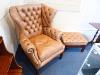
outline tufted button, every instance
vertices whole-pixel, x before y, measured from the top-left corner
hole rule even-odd
[[[27,8],[27,11],[30,12],[32,10],[29,8]]]
[[[31,21],[31,17],[30,16],[29,21]]]
[[[33,11],[35,11],[35,8],[33,6]]]
[[[25,31],[27,31],[28,30],[25,26]]]
[[[26,22],[25,18],[24,20],[23,18],[23,22]]]
[[[49,13],[49,17],[50,16],[53,14]]]
[[[25,13],[25,11],[22,7],[21,11],[24,13]]]
[[[32,24],[34,24],[34,21],[32,21]]]
[[[29,34],[32,34],[30,33],[32,32],[28,31]]]
[[[37,10],[36,12],[36,16],[40,15],[39,14]]]
[[[33,29],[32,25],[30,28],[31,29]]]
[[[37,7],[37,10],[40,10],[40,7]]]
[[[35,32],[35,30],[33,28],[33,32]]]
[[[24,15],[25,13],[25,17],[28,17],[28,15],[25,11]]]
[[[37,7],[34,7],[34,11],[37,11]]]
[[[34,19],[35,21],[37,19],[35,14]]]
[[[47,11],[50,11],[49,7],[48,9],[47,7]]]

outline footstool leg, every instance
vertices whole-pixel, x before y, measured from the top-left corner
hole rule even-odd
[[[81,52],[83,52],[86,46],[83,46],[81,50]]]
[[[65,50],[66,51],[69,49],[66,45]]]

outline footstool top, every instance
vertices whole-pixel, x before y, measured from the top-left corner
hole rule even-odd
[[[87,40],[81,33],[77,32],[64,32],[62,36],[62,40],[65,45],[77,45],[75,46],[80,45],[87,45],[88,41]]]

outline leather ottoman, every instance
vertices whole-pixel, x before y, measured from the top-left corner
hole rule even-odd
[[[78,32],[64,32],[62,36],[62,39],[61,39],[64,44],[66,47],[67,48],[76,47],[80,47],[81,48],[81,52],[83,52],[88,42],[86,38],[80,33]]]

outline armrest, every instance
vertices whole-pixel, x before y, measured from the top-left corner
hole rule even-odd
[[[53,39],[57,41],[61,41],[62,32],[54,28],[50,27],[44,27],[44,34],[47,35]]]
[[[31,42],[22,32],[19,37],[20,43],[26,55],[28,55],[28,56],[35,64],[39,65],[41,62],[38,57],[36,49],[34,45],[33,46],[33,42],[32,44]]]

